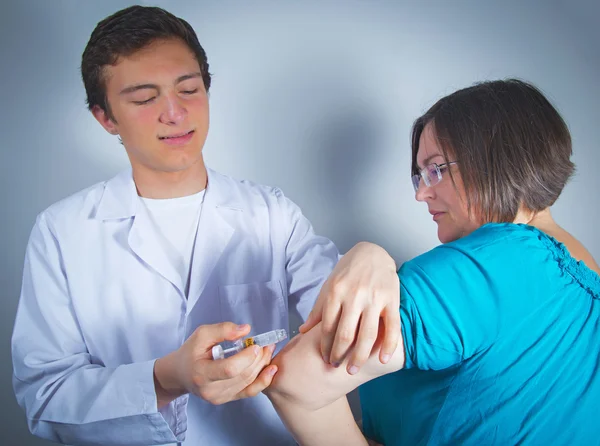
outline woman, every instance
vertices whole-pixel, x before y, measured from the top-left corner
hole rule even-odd
[[[345,358],[330,358],[344,367],[331,367],[320,358],[321,324],[293,341],[274,359],[280,369],[268,394],[288,428],[302,445],[367,444],[351,414],[344,394],[366,382],[360,389],[364,433],[368,438],[387,445],[444,444],[600,444],[595,413],[600,399],[600,268],[586,248],[553,220],[550,210],[574,170],[570,135],[562,118],[541,92],[531,85],[517,80],[484,82],[443,98],[414,123],[412,142],[412,178],[417,200],[426,203],[438,227],[438,236],[442,245],[404,264],[399,271],[400,284],[401,344],[387,365],[379,363],[377,343],[365,365],[359,370]]]

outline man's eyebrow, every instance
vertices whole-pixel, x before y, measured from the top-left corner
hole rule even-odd
[[[177,78],[175,84],[177,84],[184,81],[189,79],[202,77],[202,73],[200,72],[195,72],[193,73],[189,73],[181,76]]]
[[[136,85],[129,86],[120,91],[120,95],[124,95],[140,90],[146,89],[150,89],[159,90],[158,86],[154,84],[138,84]],[[189,79],[198,78],[202,77],[202,72],[192,72],[194,73],[189,73],[181,76],[176,79],[175,84],[177,84]]]
[[[158,90],[158,86],[153,84],[137,84],[139,85],[135,85],[129,86],[120,91],[119,95],[123,95],[131,93],[140,90],[147,89],[151,89]]]

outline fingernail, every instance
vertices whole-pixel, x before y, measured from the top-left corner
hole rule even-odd
[[[336,368],[337,368],[341,365],[340,364],[339,362],[336,362],[332,363],[332,366]]]
[[[237,331],[243,331],[246,327],[246,325],[244,324],[240,325],[239,324],[236,328]]]
[[[272,376],[276,374],[277,370],[278,369],[274,367],[272,368],[268,371],[268,374]]]
[[[273,353],[276,347],[275,344],[273,344],[269,346],[269,350],[271,354]]]
[[[359,370],[359,368],[357,366],[353,365],[348,369],[349,374],[353,375],[357,373]]]
[[[323,358],[323,359],[325,363],[329,363],[329,357],[324,355]]]
[[[255,345],[251,348],[253,348],[253,353],[254,351],[255,356],[259,356],[257,355],[259,354],[261,349],[260,347],[261,346]]]
[[[388,354],[384,354],[386,355],[383,355],[381,359],[384,364],[385,364],[389,361],[391,356]]]

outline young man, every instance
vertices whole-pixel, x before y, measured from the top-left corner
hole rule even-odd
[[[211,347],[220,342],[289,326],[288,312],[305,319],[339,256],[332,242],[316,235],[298,207],[277,189],[234,180],[206,168],[201,154],[209,126],[208,91],[211,83],[206,56],[190,24],[159,8],[135,6],[116,13],[97,24],[82,57],[82,74],[91,113],[109,133],[119,136],[131,162],[131,169],[55,204],[38,216],[27,250],[21,296],[12,341],[15,394],[26,413],[31,432],[44,438],[70,444],[161,444],[181,442],[192,445],[277,445],[294,443],[262,391],[271,381],[277,366],[269,366],[273,348],[249,348],[228,359],[212,361]],[[381,316],[387,318],[388,341],[384,347],[391,356],[397,341],[398,285],[393,261],[381,250],[363,243],[346,255],[326,288],[328,299],[320,299],[309,326],[322,319],[329,328],[328,346],[336,357],[349,352],[360,320],[360,334],[352,353],[357,366],[366,360]],[[384,277],[373,271],[388,271]]]

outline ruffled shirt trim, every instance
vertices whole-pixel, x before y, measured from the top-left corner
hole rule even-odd
[[[560,242],[553,237],[532,226],[524,224],[517,224],[522,227],[534,233],[543,245],[547,247],[563,271],[567,273],[596,299],[600,299],[600,276],[586,265],[583,261],[577,260],[573,257],[563,243]]]

